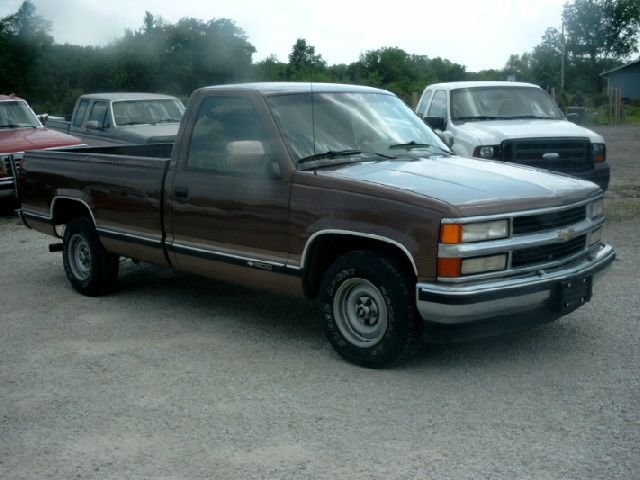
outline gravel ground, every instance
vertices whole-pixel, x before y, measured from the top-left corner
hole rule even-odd
[[[60,254],[46,253],[49,238],[16,225],[13,219],[0,220],[0,306],[0,479],[102,479],[107,478],[194,479],[207,478],[348,479],[637,479],[640,471],[640,273],[639,218],[633,213],[640,200],[632,196],[638,184],[640,129],[604,129],[615,176],[608,199],[615,213],[607,228],[607,240],[615,245],[619,256],[589,305],[555,323],[501,338],[446,346],[425,346],[416,359],[401,368],[382,371],[364,370],[342,361],[324,339],[314,304],[253,291],[143,265],[123,264],[119,293],[101,298],[85,298],[73,292],[64,275]]]

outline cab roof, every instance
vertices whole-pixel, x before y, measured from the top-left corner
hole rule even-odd
[[[494,86],[505,87],[519,87],[540,88],[539,86],[531,83],[506,81],[460,81],[458,82],[452,82],[440,83],[429,85],[425,88],[433,89],[448,90],[453,90],[465,88],[496,87]]]
[[[23,99],[14,95],[4,95],[0,94],[0,101],[23,101]]]
[[[230,90],[247,90],[256,91],[266,96],[271,95],[301,93],[379,93],[393,95],[389,91],[376,88],[364,86],[348,84],[325,83],[305,82],[257,82],[251,83],[230,84],[210,86],[199,89],[201,91]]]
[[[110,101],[127,100],[145,100],[172,99],[176,99],[176,97],[168,95],[162,94],[138,92],[106,92],[104,93],[95,93],[85,94],[80,96],[81,99],[97,99]]]

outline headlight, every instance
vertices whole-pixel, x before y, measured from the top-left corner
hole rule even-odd
[[[592,157],[594,162],[604,162],[606,159],[606,148],[605,144],[601,143],[595,143],[593,144],[592,145]]]
[[[460,224],[446,224],[442,225],[441,234],[441,239],[442,243],[452,244],[477,242],[505,238],[509,237],[509,222],[505,219],[478,223]]]
[[[465,259],[462,260],[461,269],[461,274],[464,275],[494,271],[504,270],[506,268],[507,258],[507,254],[500,254],[491,256],[475,258]]]
[[[601,227],[591,233],[589,237],[589,246],[591,246],[601,242],[602,241],[603,233],[603,228]]]
[[[501,151],[500,145],[488,145],[486,146],[479,146],[474,149],[473,156],[475,157],[489,159],[495,159],[499,158]]]
[[[604,200],[605,199],[601,198],[591,203],[591,207],[590,218],[592,219],[596,219],[603,216],[604,214]]]
[[[505,270],[507,265],[507,254],[503,253],[489,256],[461,259],[463,258],[438,258],[438,276],[451,278],[495,271]]]

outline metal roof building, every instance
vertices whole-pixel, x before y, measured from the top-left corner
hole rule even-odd
[[[601,76],[607,78],[610,92],[619,87],[621,87],[621,94],[622,98],[634,100],[640,100],[640,59],[606,72],[601,73]]]

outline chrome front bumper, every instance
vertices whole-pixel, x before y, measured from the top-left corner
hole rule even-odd
[[[468,324],[497,317],[535,310],[540,310],[540,323],[562,316],[552,310],[553,298],[563,282],[590,276],[595,280],[611,265],[615,258],[615,250],[609,245],[604,245],[601,249],[564,267],[546,271],[542,270],[526,277],[503,279],[469,285],[453,285],[422,283],[417,284],[416,300],[418,310],[424,321],[445,325],[457,325]],[[548,309],[548,316],[543,315]]]

